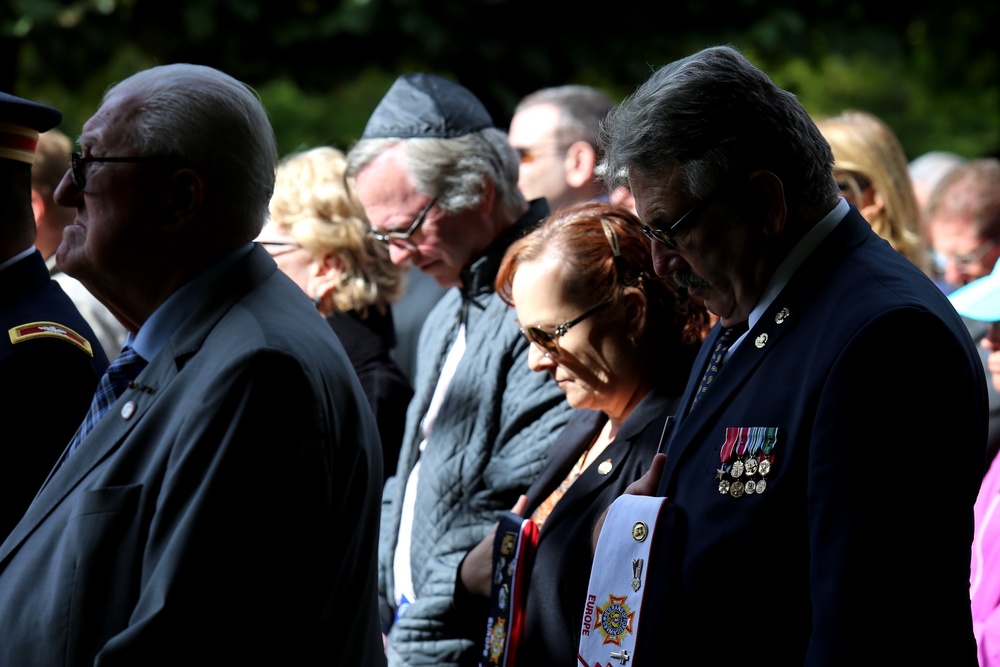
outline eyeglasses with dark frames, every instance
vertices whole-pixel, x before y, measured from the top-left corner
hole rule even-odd
[[[393,242],[400,242],[407,241],[418,229],[424,221],[430,210],[440,198],[436,196],[426,205],[406,231],[402,232],[395,231],[381,232],[373,228],[368,233],[371,237],[384,244],[388,245]]]
[[[663,244],[672,249],[676,248],[676,242],[674,238],[677,232],[690,218],[692,222],[697,211],[707,203],[708,198],[700,201],[696,204],[666,229],[653,228],[647,225],[642,227],[640,231],[648,238]]]
[[[544,350],[547,356],[558,357],[560,350],[557,340],[566,334],[573,327],[610,305],[611,301],[606,301],[591,308],[578,317],[559,326],[554,331],[549,332],[536,326],[519,327],[522,334],[532,343],[536,344]]]
[[[72,152],[71,157],[71,169],[73,182],[76,187],[81,190],[85,189],[87,178],[86,165],[95,162],[120,163],[179,163],[184,161],[180,158],[175,156],[144,156],[122,157],[95,157],[91,156],[85,157],[80,152]]]

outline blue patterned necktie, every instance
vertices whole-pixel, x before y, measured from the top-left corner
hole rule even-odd
[[[89,432],[99,421],[128,385],[148,363],[128,346],[124,346],[119,355],[108,368],[100,380],[90,408],[82,424],[70,445],[68,454],[72,454]]]
[[[724,328],[717,340],[708,365],[703,376],[698,390],[692,402],[692,408],[700,399],[710,386],[722,365],[725,355],[732,343],[740,337],[747,329],[747,323],[743,322],[728,328]]]

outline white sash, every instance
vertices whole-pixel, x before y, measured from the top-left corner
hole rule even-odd
[[[667,501],[664,497],[622,495],[612,503],[599,537],[592,567],[579,644],[578,663],[581,667],[608,667],[614,665],[625,665],[639,667],[646,663],[652,664],[653,656],[644,662],[637,662],[636,649],[637,633],[640,627],[640,613],[646,591],[646,583],[653,533],[662,508]]]

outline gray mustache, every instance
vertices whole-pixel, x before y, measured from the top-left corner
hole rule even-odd
[[[687,269],[682,269],[673,272],[670,277],[678,287],[685,288],[695,287],[698,288],[708,288],[712,285],[708,281]]]

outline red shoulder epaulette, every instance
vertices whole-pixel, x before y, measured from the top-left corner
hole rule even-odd
[[[63,325],[53,322],[39,321],[16,326],[9,329],[9,337],[13,344],[41,337],[52,337],[65,340],[75,345],[92,357],[93,351],[91,343],[85,338],[73,330]]]

